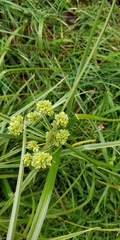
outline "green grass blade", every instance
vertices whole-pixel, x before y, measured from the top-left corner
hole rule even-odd
[[[32,180],[36,175],[38,171],[39,170],[33,169],[28,175],[22,183],[21,192],[22,193]],[[14,200],[14,195],[6,202],[8,203],[4,204],[4,206],[0,211],[0,217],[3,213],[4,215],[4,213],[11,205]]]
[[[72,237],[72,239],[76,238],[76,237],[91,231],[95,231],[98,230],[99,232],[100,227],[95,227],[97,228],[90,228],[86,230],[78,231],[80,232],[71,233],[67,235],[59,236],[61,237],[56,237],[51,239],[51,238],[48,240],[64,240],[71,239]]]
[[[95,159],[91,158],[76,148],[72,147],[70,144],[66,143],[66,146],[75,153],[79,155],[77,156],[79,156],[86,160],[87,161],[92,163],[98,166],[105,166],[111,168],[113,168],[113,166],[108,163],[101,161],[99,161]]]
[[[76,114],[75,117],[76,115],[77,119],[82,120],[80,119],[93,120],[103,121],[114,122],[119,122],[120,121],[120,117],[119,119],[113,119],[105,118],[97,116],[94,116],[90,114]]]
[[[78,69],[76,77],[75,82],[78,82],[79,76],[82,69],[85,63],[87,55],[88,55],[88,50],[89,52],[90,45],[92,41],[95,31],[96,30],[99,19],[103,10],[103,8],[105,4],[105,2],[107,1],[103,0],[100,8],[98,13],[96,17],[96,19],[90,34],[89,39],[88,41],[84,52],[83,55],[80,65]]]
[[[23,29],[23,26],[24,28],[26,23],[24,23],[24,24],[17,28],[8,39],[6,42],[6,44],[5,44],[3,52],[0,58],[0,65],[1,65],[4,59],[5,55],[6,55],[9,48],[9,46],[12,40],[18,32],[22,29]]]
[[[48,174],[46,181],[39,204],[38,205],[31,228],[28,235],[27,240],[37,240],[43,224],[43,222],[45,218],[49,204],[55,181],[56,176],[59,163],[60,157],[60,149],[54,154],[53,158],[53,162]]]
[[[112,229],[108,228],[94,227],[96,228],[90,228],[86,230],[83,230],[78,232],[72,233],[58,237],[52,238],[53,239],[49,238],[49,240],[63,240],[72,239],[70,238],[74,239],[74,237],[79,236],[85,233],[92,231],[97,232],[95,231],[106,232],[110,232],[108,231],[113,232],[119,232],[120,230],[120,228],[116,228]],[[115,240],[120,240],[120,236],[119,238],[115,238]]]
[[[75,80],[73,84],[73,86],[70,91],[69,96],[63,107],[63,109],[65,109],[67,105],[67,113],[70,113],[72,107],[72,103],[75,95],[75,92],[77,88],[79,82],[87,67],[89,63],[92,58],[92,57],[96,50],[102,37],[107,25],[111,15],[114,8],[114,7],[116,0],[113,0],[112,6],[111,7],[107,18],[102,29],[98,38],[87,60],[88,61],[85,61],[87,56],[91,41],[92,41],[93,35],[97,26],[97,25],[99,18],[101,15],[105,2],[104,0],[103,1],[99,11],[92,30],[86,47],[87,50],[85,52],[86,56],[84,55],[83,54],[82,61],[82,65],[79,66],[78,69]],[[69,105],[68,103],[69,101]]]
[[[94,150],[98,149],[107,148],[113,147],[120,146],[120,141],[114,141],[110,142],[99,143],[91,144],[87,144],[80,146],[76,145],[78,146],[76,148],[82,151],[85,150]],[[66,154],[70,151],[67,149],[66,148],[63,152],[63,154],[66,153]]]
[[[13,240],[14,238],[16,225],[18,214],[19,207],[20,201],[21,190],[23,178],[24,171],[23,158],[25,153],[26,145],[26,122],[24,122],[24,128],[23,139],[23,143],[21,157],[19,172],[17,183],[15,195],[13,204],[11,216],[9,226],[6,240]]]
[[[108,191],[109,187],[110,186],[106,186],[106,187],[99,200],[95,209],[95,213],[97,213],[99,211],[100,205],[103,199],[106,195]]]
[[[85,201],[83,201],[83,203],[72,209],[67,210],[63,211],[62,210],[60,214],[60,212],[57,214],[56,212],[56,216],[59,215],[60,216],[65,215],[69,216],[69,212],[70,213],[77,211],[81,209],[88,204],[91,200],[93,196],[95,187],[95,173],[92,168],[92,183],[90,188],[89,193]],[[33,240],[32,238],[31,240]],[[51,215],[52,217],[52,214]]]

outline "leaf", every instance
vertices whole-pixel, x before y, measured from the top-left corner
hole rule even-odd
[[[56,151],[53,157],[53,162],[51,167],[50,168],[46,181],[41,197],[39,202],[38,205],[34,218],[31,228],[28,234],[27,240],[37,240],[39,236],[43,223],[45,219],[48,208],[50,201],[54,185],[58,168],[60,157],[60,149],[58,149],[57,153]]]
[[[120,121],[120,117],[119,119],[113,119],[105,118],[101,117],[88,114],[75,114],[76,118],[79,120],[83,119],[90,120],[106,121],[113,122],[119,122]]]

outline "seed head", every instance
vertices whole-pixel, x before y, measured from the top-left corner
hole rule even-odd
[[[39,147],[36,141],[30,141],[28,144],[27,148],[30,150],[33,150],[33,152],[38,152],[39,151]]]
[[[27,114],[28,122],[32,124],[37,122],[40,118],[40,114],[36,111],[32,112],[31,112]]]
[[[11,117],[11,119],[10,124],[8,128],[9,132],[16,136],[18,136],[22,133],[23,121],[23,117],[20,115],[16,116]]]
[[[24,163],[27,167],[28,166],[31,164],[32,159],[32,155],[31,154],[27,152],[24,156]]]
[[[64,129],[60,129],[57,133],[56,135],[56,139],[55,146],[65,145],[63,144],[65,144],[67,140],[69,135],[70,135],[68,130]]]
[[[44,168],[51,166],[52,157],[49,153],[41,152],[36,152],[38,153],[34,153],[32,160],[31,165],[37,169]]]
[[[43,100],[45,101],[40,101],[36,104],[37,108],[37,111],[41,114],[45,114],[49,116],[53,115],[54,111],[53,113],[53,108],[51,102],[48,100]]]
[[[66,113],[62,112],[60,113],[55,115],[55,119],[58,126],[66,127],[66,126],[68,122],[68,117]]]

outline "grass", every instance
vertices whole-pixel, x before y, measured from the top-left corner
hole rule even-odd
[[[113,0],[112,4],[108,1],[52,1],[42,1],[29,0],[20,2],[16,0],[12,1],[2,0],[0,4],[0,33],[1,37],[0,44],[1,48],[0,63],[1,67],[0,76],[0,170],[0,239],[37,240],[49,239],[63,240],[67,239],[82,240],[107,240],[120,239],[120,219],[119,215],[120,207],[120,178],[119,173],[120,163],[119,118],[120,108],[119,104],[120,92],[119,47],[120,39],[119,26],[120,10],[117,1]],[[38,124],[38,126],[27,126],[23,134],[16,138],[7,131],[11,116],[16,116],[20,114],[24,117],[34,109],[36,101],[48,99],[52,102],[56,114],[63,110],[69,115],[69,122],[67,127],[70,133],[68,141],[64,147],[53,152],[53,162],[51,167],[44,170],[37,170],[31,167],[23,167],[23,155],[26,149],[26,141],[35,140],[42,146],[45,141],[45,131],[46,125]]]

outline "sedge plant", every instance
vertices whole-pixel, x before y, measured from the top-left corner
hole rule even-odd
[[[64,9],[74,11],[73,1],[57,1],[53,4],[49,1],[42,3],[28,0],[21,3],[2,0],[2,16],[7,27],[2,26],[2,31],[5,37],[1,42],[2,54],[0,61],[2,68],[0,75],[1,85],[3,90],[2,103],[2,113],[0,113],[1,125],[1,146],[4,146],[0,159],[0,167],[6,173],[0,175],[2,182],[2,188],[6,198],[1,203],[0,215],[1,215],[0,229],[7,234],[7,240],[18,239],[39,240],[48,239],[94,239],[114,239],[119,236],[119,166],[119,148],[120,144],[119,137],[119,117],[117,113],[120,104],[113,104],[119,96],[119,81],[117,77],[120,69],[113,67],[119,52],[106,55],[106,43],[111,36],[111,27],[108,23],[112,15],[114,21],[113,9],[116,1],[114,0],[110,6],[105,8],[107,1],[99,2],[98,12],[90,14],[78,3],[77,15],[79,12],[78,21],[81,17],[82,25],[76,21],[75,26],[67,26],[60,15]],[[98,66],[95,61],[96,57],[107,65]],[[102,122],[104,131],[99,129],[97,122]],[[114,29],[115,39],[119,36],[119,31]],[[43,99],[51,99],[55,103],[53,107],[51,101]],[[11,30],[7,25],[11,20]],[[107,47],[110,52],[111,41]],[[55,185],[56,174],[58,178],[57,184]],[[108,61],[113,62],[109,68]],[[17,184],[15,188],[14,184],[17,177]],[[103,88],[106,92],[103,97]],[[105,46],[102,51],[101,44]],[[106,128],[109,122],[109,129]],[[88,15],[88,20],[84,17]],[[6,21],[8,15],[9,21]],[[99,48],[99,54],[96,53]],[[59,187],[59,178],[61,183]]]

